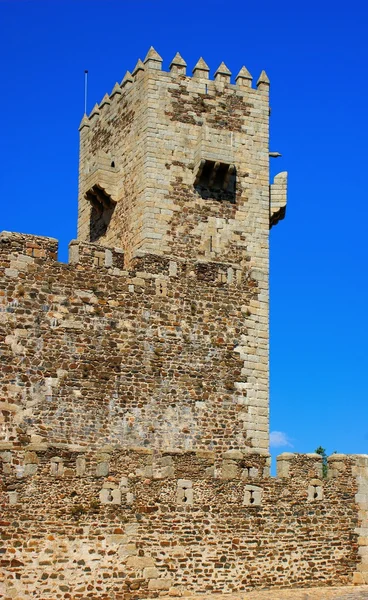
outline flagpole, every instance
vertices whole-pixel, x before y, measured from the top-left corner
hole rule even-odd
[[[88,84],[88,70],[85,70],[84,72],[85,78],[84,76],[85,81],[84,100],[84,113],[87,114],[87,102]]]

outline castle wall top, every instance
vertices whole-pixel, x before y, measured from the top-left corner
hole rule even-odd
[[[120,85],[116,83],[110,95],[106,95],[81,122],[80,182],[78,239],[123,248],[128,263],[138,250],[179,257],[190,256],[211,260],[220,256],[231,262],[240,262],[253,232],[257,231],[261,247],[266,246],[270,224],[268,127],[269,111],[268,98],[269,80],[263,71],[255,89],[251,87],[252,77],[245,67],[238,72],[235,83],[231,83],[231,72],[223,62],[218,68],[212,81],[209,77],[209,67],[202,58],[194,65],[192,78],[186,75],[186,63],[178,53],[171,62],[169,72],[162,71],[162,59],[152,47],[143,61],[139,60],[132,72],[127,72]],[[281,207],[287,189],[277,190],[277,202]]]
[[[226,84],[239,93],[252,92],[268,93],[270,82],[266,73],[262,71],[257,81],[256,88],[252,88],[252,82],[253,78],[246,67],[242,66],[235,78],[235,83],[231,83],[231,72],[223,61],[215,71],[213,80],[210,79],[210,68],[201,57],[193,68],[192,78],[186,74],[187,64],[178,52],[171,61],[169,71],[162,70],[162,66],[163,60],[157,52],[151,47],[146,56],[143,62],[139,59],[131,73],[127,71],[121,83],[116,82],[110,94],[105,94],[100,103],[96,103],[88,116],[84,114],[80,126],[80,130],[90,126],[90,121],[95,117],[100,115],[102,108],[111,104],[111,100],[125,92],[146,72],[158,78],[162,75],[166,75],[169,73],[174,77],[193,79],[193,85],[205,87],[206,94],[210,89],[215,89],[220,93],[225,87],[217,84]],[[240,88],[250,88],[250,90],[245,90]],[[205,82],[197,80],[206,80]]]

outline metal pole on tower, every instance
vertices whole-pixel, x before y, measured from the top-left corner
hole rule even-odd
[[[84,71],[85,79],[85,92],[84,97],[85,95],[84,102],[84,113],[87,114],[87,103],[88,85],[88,70],[86,70]]]

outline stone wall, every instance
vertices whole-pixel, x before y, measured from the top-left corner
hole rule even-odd
[[[168,73],[161,71],[162,58],[151,48],[143,64],[141,60],[81,123],[78,241],[71,242],[69,264],[57,263],[57,240],[8,232],[0,234],[0,592],[6,598],[135,600],[188,593],[239,592],[258,587],[324,585],[368,582],[368,456],[332,456],[324,479],[319,455],[280,455],[277,479],[269,476],[268,431],[268,231],[285,215],[286,173],[280,173],[270,187],[268,138],[269,80],[263,71],[254,90],[249,72],[243,67],[232,85],[230,72],[222,62],[211,82],[207,65],[201,58],[187,78],[185,61],[177,54]]]
[[[2,439],[23,443],[35,440],[96,446],[108,444],[162,448],[225,450],[233,448],[246,448],[268,453],[268,365],[267,308],[261,294],[267,284],[261,274],[249,268],[228,263],[176,260],[154,255],[137,256],[125,271],[123,251],[80,242],[71,242],[69,264],[56,263],[57,242],[51,239],[3,233],[0,238],[0,272],[3,285],[0,297],[1,377],[0,427]]]
[[[172,451],[158,452],[141,448],[119,449],[107,445],[94,452],[86,448],[68,445],[31,444],[21,448],[2,442],[0,452],[3,475],[2,482],[1,563],[5,598],[84,598],[135,599],[187,593],[236,592],[271,586],[341,585],[364,581],[366,556],[362,535],[359,488],[367,483],[368,457],[332,456],[328,478],[322,479],[321,458],[317,455],[280,455],[278,478],[268,477],[269,460],[256,454],[228,451],[222,454],[200,450],[189,452]]]
[[[57,240],[4,232],[0,237],[1,307],[0,314],[1,516],[1,563],[5,598],[141,598],[186,592],[239,591],[256,587],[364,582],[367,578],[367,457],[331,457],[330,480],[321,480],[321,459],[317,456],[281,455],[277,479],[269,478],[267,370],[267,331],[262,335],[265,319],[260,296],[264,280],[250,268],[224,262],[185,260],[150,254],[136,255],[127,271],[123,250],[87,243],[71,242],[69,264],[56,263]]]

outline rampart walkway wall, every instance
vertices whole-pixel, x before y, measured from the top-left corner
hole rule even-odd
[[[279,460],[279,477],[268,477],[268,458],[232,450],[219,455],[209,451],[173,452],[158,453],[141,448],[120,451],[106,446],[95,453],[79,447],[32,445],[17,450],[3,444],[0,453],[3,463],[1,560],[6,598],[85,598],[134,599],[187,593],[236,592],[271,586],[345,585],[353,582],[362,583],[366,578],[365,498],[362,489],[367,485],[368,457],[333,455],[330,460],[329,479],[321,479],[321,458],[317,455],[280,455]]]

